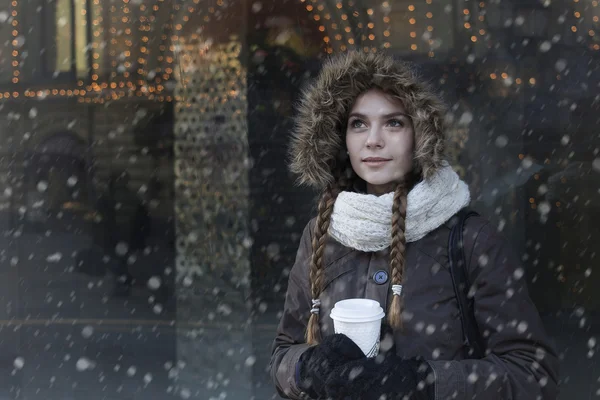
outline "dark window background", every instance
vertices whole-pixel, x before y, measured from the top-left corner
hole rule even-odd
[[[598,126],[600,45],[598,0],[517,1],[293,0],[272,1],[0,0],[0,299],[0,399],[154,399],[177,398],[276,399],[267,371],[270,349],[301,231],[314,212],[315,193],[296,186],[284,165],[295,105],[303,85],[317,74],[325,55],[351,49],[390,52],[399,58],[416,61],[423,76],[439,89],[450,108],[449,158],[471,187],[475,207],[499,227],[522,257],[532,295],[561,353],[561,398],[588,398],[600,391],[596,350],[598,331],[598,265],[600,166]]]

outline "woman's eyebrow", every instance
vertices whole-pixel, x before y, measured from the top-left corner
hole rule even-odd
[[[410,119],[409,115],[403,112],[395,112],[391,113],[380,116],[380,118],[384,119],[393,118],[391,117],[403,116]],[[366,115],[359,113],[354,112],[349,115],[349,117],[354,117],[362,119],[369,119]]]
[[[399,116],[403,116],[407,118],[410,118],[409,115],[403,112],[395,112],[387,114],[386,114],[381,117],[385,119]]]

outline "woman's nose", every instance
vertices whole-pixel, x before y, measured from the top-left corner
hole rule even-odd
[[[365,144],[367,148],[382,148],[384,145],[383,137],[377,128],[374,128],[370,130],[370,131]]]

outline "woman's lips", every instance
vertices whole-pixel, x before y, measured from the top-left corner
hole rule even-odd
[[[363,162],[364,163],[370,166],[380,166],[392,160],[380,158],[366,158],[368,159],[364,159]]]

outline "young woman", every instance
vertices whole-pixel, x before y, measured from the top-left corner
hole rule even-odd
[[[485,355],[478,359],[469,358],[465,347],[459,309],[449,270],[448,241],[453,216],[470,203],[469,189],[444,159],[444,108],[436,95],[413,73],[410,66],[382,55],[351,52],[327,61],[314,84],[303,93],[291,148],[291,170],[299,176],[299,181],[322,190],[317,216],[306,225],[291,273],[283,313],[274,343],[270,366],[272,377],[280,395],[287,398],[472,400],[513,400],[556,399],[557,391],[558,359],[528,293],[523,270],[506,242],[489,222],[479,216],[468,218],[464,231],[464,248],[478,331],[484,339]],[[346,335],[334,334],[330,311],[336,302],[350,297],[375,299],[388,311],[379,356],[368,359]]]

